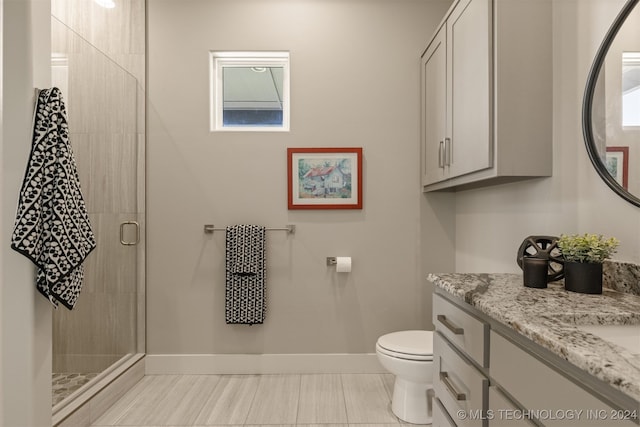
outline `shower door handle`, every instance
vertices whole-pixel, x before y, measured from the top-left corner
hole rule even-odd
[[[120,224],[120,244],[127,246],[133,246],[138,244],[140,240],[140,227],[138,222],[134,221],[125,221]],[[124,238],[124,233],[125,229],[128,225],[135,226],[135,241],[126,241]]]

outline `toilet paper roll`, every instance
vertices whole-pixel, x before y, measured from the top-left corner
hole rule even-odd
[[[351,257],[337,257],[336,260],[336,272],[341,273],[347,273],[351,272],[351,263],[352,265]]]

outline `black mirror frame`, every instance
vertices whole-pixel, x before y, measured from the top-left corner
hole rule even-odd
[[[640,0],[629,0],[624,6],[609,29],[598,50],[588,76],[586,86],[583,102],[582,117],[582,125],[584,138],[587,152],[592,163],[597,172],[604,181],[610,188],[624,199],[636,206],[640,208],[640,199],[632,194],[624,188],[611,176],[600,158],[594,139],[592,129],[592,106],[595,88],[603,64],[610,46],[628,16]]]

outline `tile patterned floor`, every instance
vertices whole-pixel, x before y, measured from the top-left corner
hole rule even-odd
[[[397,427],[404,424],[392,414],[390,407],[390,398],[393,386],[393,376],[389,374],[305,374],[301,375],[164,375],[146,376],[109,409],[103,416],[94,423],[92,427],[119,426],[139,427],[160,426],[262,426],[351,427]]]
[[[54,406],[63,400],[99,374],[96,373],[52,373],[52,406]]]

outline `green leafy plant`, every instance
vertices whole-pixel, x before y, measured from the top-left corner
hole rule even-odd
[[[614,237],[606,239],[601,235],[591,234],[586,233],[582,235],[561,235],[557,244],[565,260],[570,262],[587,263],[602,263],[616,252],[619,241]]]

